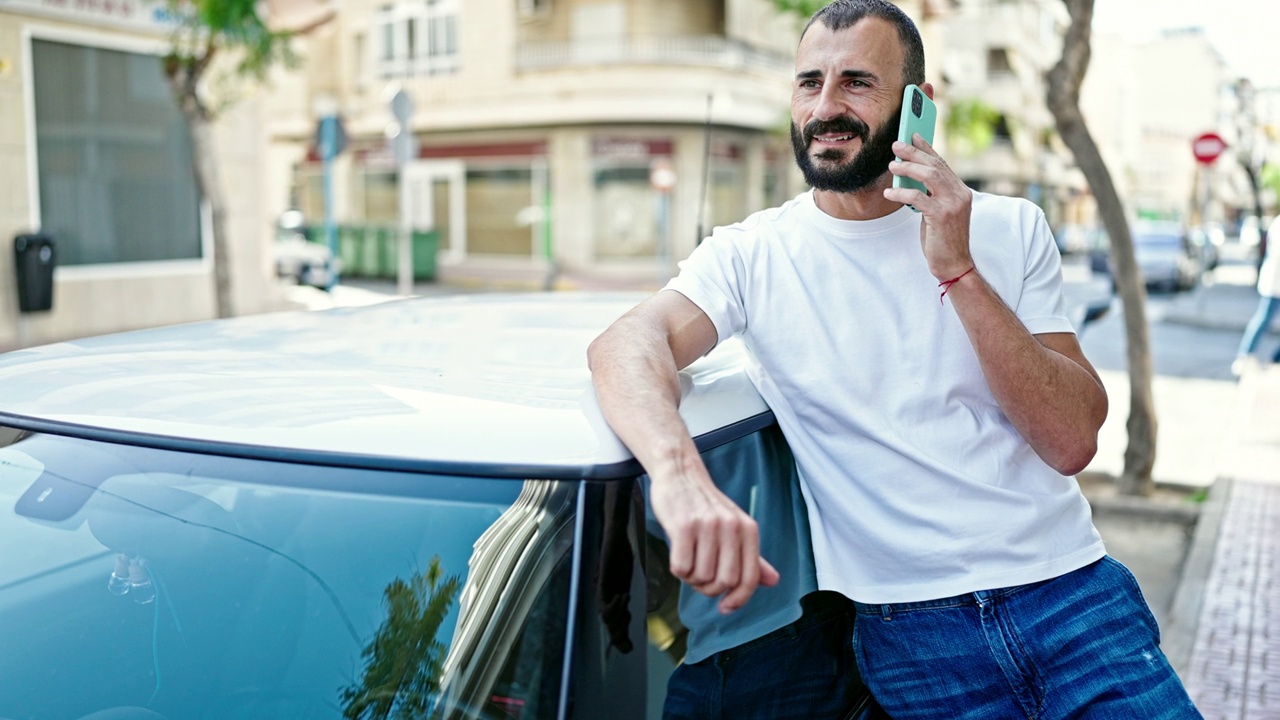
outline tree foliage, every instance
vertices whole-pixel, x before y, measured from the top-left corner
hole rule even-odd
[[[831,1],[829,0],[773,0],[776,9],[782,13],[796,16],[802,19],[806,20]]]
[[[174,1],[168,6],[174,22],[170,48],[164,59],[166,72],[171,79],[182,79],[182,91],[191,91],[193,98],[207,105],[205,89],[198,86],[213,59],[229,50],[235,52],[235,69],[238,74],[260,81],[264,79],[269,68],[277,62],[293,65],[296,59],[289,49],[290,32],[272,30],[262,12],[268,6],[257,0],[194,0],[194,2]]]
[[[361,680],[342,690],[343,716],[349,720],[397,720],[426,717],[439,690],[443,665],[448,647],[435,639],[461,587],[457,575],[444,578],[440,558],[432,557],[426,573],[415,574],[408,582],[397,577],[384,591],[388,616],[361,654],[366,663]]]
[[[1280,199],[1280,165],[1268,162],[1263,165],[1261,172],[1261,181],[1263,186],[1271,191],[1277,199]]]
[[[989,147],[995,139],[996,128],[1002,115],[997,109],[977,98],[968,98],[951,101],[945,122],[948,144],[951,149],[961,155],[976,155]]]

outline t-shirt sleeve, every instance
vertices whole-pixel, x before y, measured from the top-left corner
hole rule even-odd
[[[746,314],[743,300],[747,266],[731,238],[717,234],[702,242],[684,261],[680,262],[678,275],[667,283],[664,289],[679,292],[695,304],[710,318],[717,332],[717,344],[746,331]]]
[[[1015,312],[1031,334],[1075,332],[1066,312],[1062,289],[1061,257],[1043,213],[1037,208],[1028,241],[1022,293]]]

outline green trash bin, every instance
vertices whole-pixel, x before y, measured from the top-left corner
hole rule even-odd
[[[382,229],[374,226],[363,226],[360,235],[361,239],[357,255],[357,276],[372,278],[382,277],[383,267],[380,237]]]
[[[413,230],[411,234],[413,253],[413,278],[417,281],[429,281],[435,279],[436,271],[439,233],[434,231]],[[399,232],[392,228],[385,240],[384,267],[388,278],[398,278],[399,266]]]
[[[439,246],[439,230],[424,231],[415,229],[412,234],[414,279],[419,280],[434,280],[436,276],[437,255]]]
[[[341,271],[343,275],[359,276],[359,270],[360,248],[363,241],[363,228],[359,226],[341,225],[338,229],[338,255],[341,265]]]

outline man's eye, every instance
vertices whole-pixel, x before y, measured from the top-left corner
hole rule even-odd
[[[804,88],[813,88],[818,86],[817,81],[809,79],[800,81],[799,87]]]

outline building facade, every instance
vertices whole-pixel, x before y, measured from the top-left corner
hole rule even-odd
[[[1055,227],[1069,220],[1073,203],[1085,189],[1084,177],[1074,168],[1071,156],[1058,137],[1052,116],[1048,109],[1045,73],[1058,61],[1069,16],[1060,0],[960,0],[945,22],[946,44],[944,72],[953,105],[982,108],[972,114],[976,121],[991,124],[991,139],[984,147],[954,143],[950,163],[963,180],[975,189],[1001,194],[1026,197],[1041,205]]]
[[[269,132],[274,166],[290,170],[272,179],[275,202],[300,209],[313,223],[324,214],[324,169],[314,147],[317,97],[336,104],[350,143],[329,168],[330,210],[336,223],[433,228],[439,232],[441,276],[533,282],[550,274],[660,283],[711,229],[793,196],[805,188],[795,168],[788,132],[793,58],[803,19],[779,14],[768,0],[355,0],[338,7],[334,20],[310,34],[300,49],[308,61],[301,75],[280,79]],[[398,167],[385,137],[393,118],[387,98],[399,88],[412,100],[411,130],[417,145],[410,161]],[[902,3],[927,29],[941,2]]]
[[[163,76],[161,58],[167,48],[168,15],[165,3],[139,0],[0,0],[0,233],[6,245],[0,261],[0,347],[14,347],[133,328],[205,319],[215,314],[211,256],[206,209],[196,191],[186,127]],[[224,180],[229,180],[236,311],[255,312],[274,305],[266,218],[257,181],[264,146],[253,102],[247,102],[218,126]],[[15,244],[18,236],[38,233],[53,239],[55,264],[51,310],[22,313],[16,291]]]

